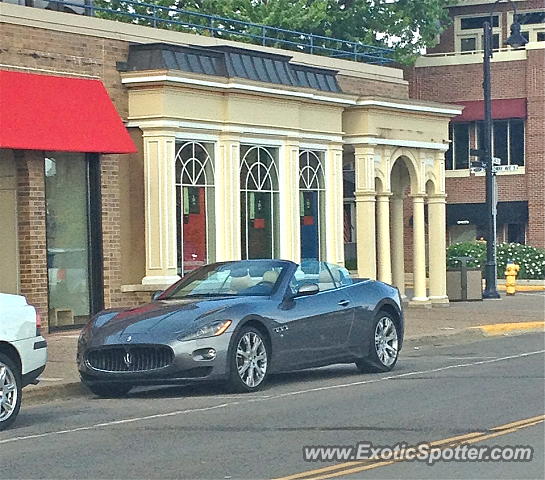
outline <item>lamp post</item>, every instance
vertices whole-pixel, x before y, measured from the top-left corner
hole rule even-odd
[[[496,242],[496,216],[495,183],[492,156],[492,128],[491,73],[490,62],[493,55],[493,43],[492,30],[494,11],[491,11],[490,20],[483,23],[484,58],[483,63],[484,122],[484,145],[479,148],[482,152],[481,161],[486,173],[486,205],[488,228],[485,273],[485,289],[483,293],[483,298],[500,298],[497,287]],[[505,43],[513,48],[520,48],[528,42],[521,34],[521,27],[517,20],[517,13],[516,6],[512,0],[508,0],[514,11],[514,20],[511,26],[511,34]],[[494,5],[498,4],[502,0],[497,0]]]

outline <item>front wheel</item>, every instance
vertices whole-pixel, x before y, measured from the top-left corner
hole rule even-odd
[[[243,327],[235,337],[231,351],[229,361],[230,372],[228,382],[228,387],[231,391],[240,392],[249,392],[257,390],[262,387],[268,374],[269,360],[269,348],[266,340],[263,334],[258,330],[252,327]]]
[[[357,360],[356,364],[359,370],[366,373],[373,373],[386,372],[392,370],[398,360],[399,349],[398,328],[391,314],[383,311],[378,313],[373,324],[374,337],[369,356],[364,359]]]
[[[132,385],[123,383],[110,383],[106,382],[100,383],[89,383],[83,382],[88,389],[97,396],[105,398],[114,398],[121,397],[125,395],[132,389]]]
[[[22,391],[22,384],[21,373],[18,367],[10,358],[5,355],[0,353],[0,431],[9,427],[15,420],[20,410]]]

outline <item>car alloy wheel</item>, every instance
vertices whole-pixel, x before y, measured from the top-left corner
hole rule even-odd
[[[379,319],[375,328],[375,336],[374,340],[376,353],[379,359],[384,366],[389,367],[394,364],[397,359],[398,353],[398,341],[397,330],[392,319],[387,316],[384,316]]]
[[[21,377],[17,368],[9,358],[4,355],[0,354],[0,431],[12,424],[20,409],[21,395]]]
[[[257,332],[249,331],[242,335],[238,342],[236,352],[236,361],[237,371],[240,379],[248,388],[256,388],[264,379],[267,372],[268,362],[267,350],[264,341]]]
[[[393,317],[389,312],[379,311],[373,322],[370,333],[374,336],[370,339],[369,352],[367,356],[356,360],[356,364],[359,370],[364,373],[377,373],[390,371],[395,365],[397,361],[399,352],[399,341],[397,325]]]

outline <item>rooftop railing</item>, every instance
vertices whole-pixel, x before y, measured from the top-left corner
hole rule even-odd
[[[230,40],[324,56],[373,64],[383,65],[394,62],[394,49],[370,45],[296,31],[289,30],[191,11],[134,0],[74,0],[70,1],[60,0],[49,1],[41,0],[2,0],[12,3],[91,16],[176,31],[180,31]]]

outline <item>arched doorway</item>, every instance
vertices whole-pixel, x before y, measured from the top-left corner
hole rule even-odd
[[[279,149],[272,147],[241,145],[240,181],[241,191],[241,253],[243,259],[260,258],[274,258],[278,255],[279,239],[278,216],[279,209],[278,200],[279,193],[278,184],[278,174],[276,162]]]
[[[301,252],[301,259],[323,259],[324,239],[323,224],[325,200],[324,197],[325,190],[324,177],[322,163],[323,152],[308,150],[302,150],[299,155],[299,160],[300,222]]]
[[[176,157],[176,181],[178,272],[182,275],[204,264],[214,260],[215,245],[214,224],[214,185],[213,144],[189,141],[177,146]]]
[[[406,229],[406,214],[411,208],[407,201],[407,197],[411,194],[412,186],[416,181],[416,173],[410,174],[415,169],[410,160],[405,156],[400,155],[394,158],[392,165],[390,179],[392,196],[390,202],[390,230],[391,262],[392,282],[400,291],[403,296],[405,295],[405,276],[406,270],[413,272],[413,243],[411,235]]]

